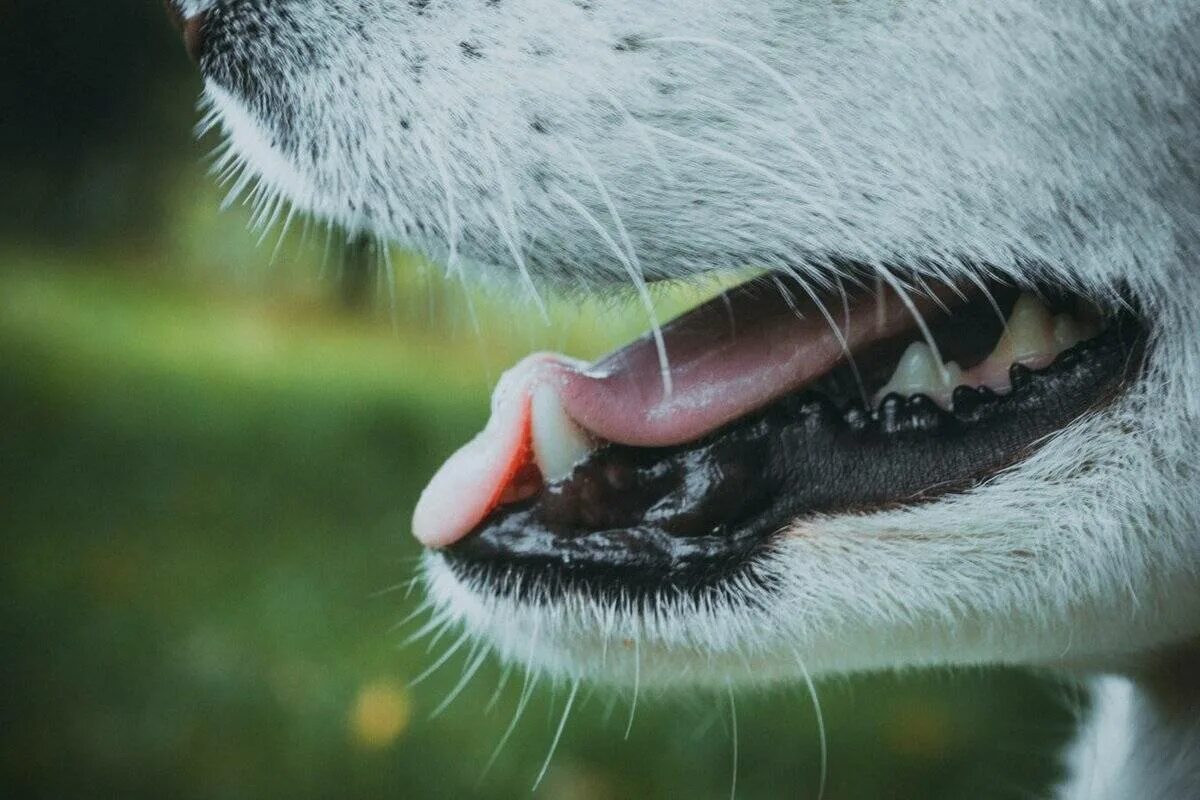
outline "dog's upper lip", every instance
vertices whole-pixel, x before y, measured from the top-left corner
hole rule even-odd
[[[552,386],[567,416],[594,437],[618,444],[659,448],[694,441],[820,377],[845,358],[846,352],[915,327],[916,318],[965,301],[966,295],[954,287],[942,285],[923,295],[903,298],[891,290],[847,296],[841,326],[831,325],[827,308],[816,298],[799,298],[775,283],[751,281],[729,291],[664,325],[660,338],[651,332],[590,366],[553,354],[540,353],[526,358],[503,377],[493,396],[492,413],[485,430],[446,462],[423,493],[414,515],[414,535],[427,546],[449,546],[466,535],[499,504],[500,499],[530,462],[531,400],[538,386]],[[663,371],[662,351],[670,370]]]

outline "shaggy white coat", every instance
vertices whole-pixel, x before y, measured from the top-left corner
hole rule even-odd
[[[468,274],[507,273],[590,289],[750,264],[791,269],[816,286],[837,279],[834,256],[870,263],[887,279],[911,280],[916,273],[975,280],[989,273],[1021,283],[1047,278],[1111,303],[1121,288],[1140,302],[1154,333],[1148,370],[1120,402],[1069,426],[1029,459],[972,490],[903,510],[799,519],[754,568],[778,585],[769,597],[740,582],[704,604],[666,595],[650,610],[578,597],[547,603],[506,601],[455,576],[435,554],[427,558],[429,590],[444,612],[492,642],[502,655],[565,678],[657,682],[789,679],[818,673],[922,665],[1006,663],[1143,674],[1160,652],[1200,636],[1200,6],[1190,0],[912,0],[411,0],[183,0],[228,28],[250,22],[273,29],[275,42],[236,36],[222,45],[263,70],[253,99],[207,82],[206,97],[231,146],[225,163],[298,209],[402,243]],[[1115,677],[1100,684],[1098,716],[1069,755],[1075,779],[1063,798],[1195,798],[1200,759],[1195,716],[1170,714]]]

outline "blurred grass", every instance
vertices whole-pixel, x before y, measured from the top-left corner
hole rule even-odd
[[[414,688],[407,686],[451,640],[399,649],[405,632],[393,628],[420,599],[399,589],[416,566],[406,522],[418,491],[438,462],[482,423],[494,373],[536,345],[598,350],[639,325],[633,312],[615,326],[562,306],[551,325],[515,321],[535,316],[476,299],[477,335],[470,319],[447,316],[454,299],[427,297],[419,279],[403,286],[396,319],[348,317],[330,310],[315,290],[230,289],[228,283],[130,273],[123,262],[78,269],[63,253],[0,257],[0,493],[5,543],[3,625],[9,691],[1,714],[5,797],[527,797],[553,732],[565,693],[542,689],[491,773],[479,783],[482,767],[510,719],[518,687],[511,683],[485,714],[500,671],[489,663],[443,716],[427,718],[461,675],[463,655]],[[830,745],[828,798],[1024,797],[1053,779],[1056,751],[1069,725],[1065,690],[1015,673],[990,671],[946,676],[841,680],[821,686]],[[641,704],[630,741],[622,740],[628,698],[588,697],[573,716],[540,796],[558,798],[728,797],[732,772],[728,702],[723,696],[683,696]],[[738,798],[813,797],[819,774],[816,720],[803,691],[781,690],[738,696]]]

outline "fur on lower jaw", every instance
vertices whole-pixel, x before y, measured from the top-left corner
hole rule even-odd
[[[1059,800],[1127,800],[1131,798],[1159,798],[1171,800],[1193,797],[1200,786],[1200,640],[1193,639],[1123,664],[1114,665],[1102,674],[1091,678],[1092,708],[1088,721],[1067,753],[1068,780],[1059,788]]]
[[[423,566],[428,592],[440,623],[460,626],[489,643],[499,657],[555,679],[585,679],[604,684],[680,689],[696,685],[775,683],[806,674],[848,673],[907,667],[991,664],[1034,665],[1065,670],[1071,675],[1132,669],[1142,663],[1142,653],[1157,651],[1190,634],[1200,613],[1200,598],[1172,602],[1150,601],[1132,609],[1125,598],[1096,596],[1103,588],[1067,584],[1053,566],[1037,567],[1028,552],[993,553],[991,566],[1009,572],[1010,585],[999,589],[986,584],[910,597],[912,585],[894,586],[892,592],[868,592],[873,580],[922,577],[932,565],[952,560],[969,563],[971,553],[995,544],[953,534],[904,530],[902,515],[884,514],[862,519],[818,520],[789,530],[773,553],[754,567],[782,591],[770,599],[751,581],[731,581],[724,592],[699,600],[674,592],[640,600],[557,593],[540,599],[535,591],[500,596],[448,565],[438,553],[426,553]],[[849,550],[858,552],[857,561],[897,559],[910,549],[925,549],[921,558],[887,568],[861,569],[858,598],[831,589],[839,580],[828,572]],[[1184,588],[1177,580],[1141,574],[1136,589],[1147,597],[1178,597]],[[1059,596],[1031,613],[1018,609],[1038,588]],[[805,575],[782,578],[803,557],[813,565]],[[1010,618],[998,619],[994,606],[1012,609]]]

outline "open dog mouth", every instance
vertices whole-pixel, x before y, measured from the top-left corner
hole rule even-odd
[[[550,353],[530,356],[504,375],[493,396],[491,418],[483,432],[447,461],[420,498],[413,532],[463,575],[485,580],[498,592],[586,590],[629,596],[672,589],[694,592],[738,574],[792,522],[814,514],[866,512],[924,501],[973,486],[1033,453],[1051,434],[1118,395],[1140,367],[1145,328],[1129,308],[1104,312],[1081,296],[1046,287],[1023,291],[1004,285],[955,286],[923,283],[920,292],[879,285],[820,297],[776,275],[736,287],[589,366]]]

